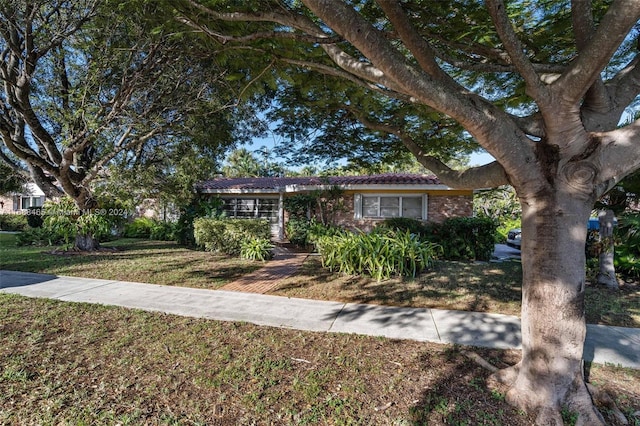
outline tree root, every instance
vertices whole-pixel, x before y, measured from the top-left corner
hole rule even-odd
[[[574,397],[569,396],[566,401],[569,408],[576,412],[578,416],[576,426],[587,425],[604,424],[604,420],[599,412],[595,409],[594,404],[599,407],[605,408],[612,412],[617,422],[623,425],[629,425],[628,420],[617,406],[614,401],[607,393],[588,383],[580,381],[574,389]],[[486,384],[491,389],[495,389],[502,385],[513,386],[519,373],[519,364],[501,370],[487,361],[476,353],[471,351],[462,351],[463,355],[485,369],[492,373]],[[536,424],[542,425],[563,426],[563,421],[559,407],[542,407],[537,410]],[[584,383],[586,387],[579,391],[580,383]],[[516,401],[509,401],[513,404]]]
[[[477,354],[478,353],[467,351],[462,351],[462,354],[482,367],[488,370],[492,373],[495,373],[499,371],[499,369],[488,362]]]
[[[618,422],[623,425],[628,425],[629,421],[619,408],[617,406],[615,402],[610,396],[609,394],[593,385],[588,383],[586,383],[587,388],[592,397],[594,403],[598,406],[603,407],[611,411]]]

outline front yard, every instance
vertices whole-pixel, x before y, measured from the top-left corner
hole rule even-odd
[[[350,302],[488,312],[518,315],[520,311],[521,265],[516,261],[497,263],[438,262],[433,270],[425,272],[415,279],[407,278],[394,278],[378,282],[373,278],[341,275],[322,269],[318,256],[310,256],[297,275],[283,280],[271,294],[285,296]],[[104,245],[118,249],[117,251],[87,255],[59,255],[47,254],[47,247],[15,247],[13,235],[0,234],[0,268],[12,270],[127,281],[215,289],[263,266],[263,263],[186,249],[174,243],[132,239],[122,239]],[[640,327],[640,284],[627,282],[618,293],[588,285],[586,296],[587,318],[588,323],[633,327]]]
[[[0,234],[0,268],[18,271],[114,280],[215,289],[261,267],[260,263],[199,251],[189,250],[172,242],[152,241],[141,239],[122,239],[103,244],[104,247],[111,247],[118,250],[110,252],[99,252],[92,254],[76,254],[70,253],[50,254],[51,247],[15,247],[15,236],[10,234]]]
[[[120,424],[197,425],[274,424],[291,425],[320,424],[347,425],[383,424],[396,425],[529,425],[533,420],[510,407],[504,400],[504,389],[487,386],[488,371],[470,360],[468,350],[500,368],[517,362],[519,352],[470,348],[351,335],[306,332],[190,318],[113,307],[0,295],[0,424]],[[519,262],[465,264],[445,262],[416,279],[392,279],[381,282],[329,273],[319,268],[318,257],[311,256],[297,275],[284,281],[274,294],[335,300],[513,313],[519,312]],[[0,234],[0,267],[6,269],[215,289],[263,265],[186,249],[171,243],[121,239],[110,245],[119,251],[88,255],[45,255],[46,247],[16,248],[12,236]],[[640,371],[593,364],[589,370],[590,381],[607,390],[633,425],[640,425]],[[600,322],[639,326],[638,289],[630,286],[617,296],[590,288],[589,307]],[[609,423],[618,426],[610,410],[602,409]],[[571,425],[571,413],[567,412],[565,421]]]

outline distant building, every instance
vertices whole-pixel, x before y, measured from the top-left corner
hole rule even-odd
[[[19,193],[14,193],[0,197],[0,214],[20,214],[31,208],[41,207],[47,199],[43,191],[36,185],[32,183],[24,184],[24,189]]]

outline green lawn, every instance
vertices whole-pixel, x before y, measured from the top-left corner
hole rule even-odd
[[[106,248],[112,248],[117,250],[92,254],[81,254],[67,253],[51,254],[53,247],[15,247],[15,235],[7,234],[0,234],[0,268],[11,270],[126,281],[215,289],[261,267],[259,263],[187,249],[172,242],[151,241],[138,239],[124,239],[102,244]]]
[[[114,307],[47,300],[0,294],[0,424],[75,425],[375,425],[488,425],[523,426],[532,424],[532,419],[513,409],[504,400],[504,389],[488,387],[489,372],[470,360],[461,347],[342,334],[315,333],[175,316]],[[594,365],[590,370],[590,380],[607,390],[634,426],[640,422],[633,414],[640,408],[640,371]],[[517,362],[519,352],[468,348],[498,368]],[[609,412],[603,409],[611,425],[617,425]]]
[[[533,421],[504,402],[504,388],[488,386],[488,371],[469,360],[464,350],[471,350],[495,366],[503,368],[518,361],[519,352],[470,348],[342,334],[316,333],[181,317],[114,307],[29,298],[0,294],[0,424],[77,425],[234,425],[239,424],[326,425],[529,425]],[[275,293],[322,299],[518,313],[520,263],[464,263],[442,262],[415,280],[397,279],[382,281],[332,274],[319,267],[317,257],[311,256],[297,275],[283,281]],[[53,255],[47,247],[16,248],[13,235],[0,234],[0,258],[4,269],[209,288],[214,289],[264,264],[184,249],[172,243],[122,239],[105,245],[119,250],[95,254]],[[640,424],[640,371],[593,365],[589,371],[589,381],[607,390],[633,425]],[[609,322],[626,317],[638,322],[637,292],[613,294],[590,288],[588,304]],[[601,408],[610,425],[619,425],[608,410]]]
[[[272,294],[285,296],[349,302],[461,310],[519,315],[521,295],[521,263],[516,261],[498,263],[438,262],[434,269],[423,273],[415,279],[399,278],[379,281],[366,277],[348,276],[323,270],[318,256],[310,256],[297,274],[282,281]],[[263,266],[263,262],[254,262],[185,248],[171,242],[162,242],[137,239],[121,239],[104,245],[118,250],[93,254],[51,254],[51,247],[15,247],[15,235],[0,234],[0,268],[12,270],[127,281],[216,289],[223,285]],[[601,287],[588,285],[585,300],[588,323],[633,327],[640,327],[640,285],[631,282],[623,285],[620,291],[613,293]]]

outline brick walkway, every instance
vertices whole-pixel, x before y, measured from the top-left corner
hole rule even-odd
[[[265,267],[244,276],[237,280],[227,284],[219,290],[237,291],[263,294],[275,288],[281,280],[290,276],[297,272],[302,263],[306,260],[308,253],[296,253],[290,252],[285,249],[280,249],[276,253],[273,259],[267,262]]]

